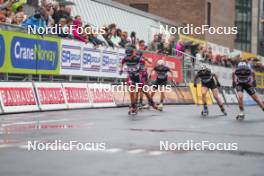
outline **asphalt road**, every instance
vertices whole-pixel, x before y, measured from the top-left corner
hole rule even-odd
[[[244,122],[235,121],[235,117],[238,111],[237,107],[231,106],[227,108],[229,116],[222,116],[217,106],[210,106],[210,117],[201,118],[200,113],[202,106],[186,105],[166,106],[164,112],[151,111],[146,110],[133,117],[127,115],[127,108],[99,109],[90,109],[66,111],[58,111],[4,115],[0,116],[0,176],[71,176],[75,175],[96,176],[184,176],[224,176],[234,175],[245,176],[264,176],[264,114],[258,107],[246,107],[247,116]],[[75,149],[71,151],[28,151],[27,147],[29,141],[47,144],[57,141],[65,142],[76,141],[83,144],[88,143],[105,144],[105,150],[99,151],[79,151]],[[160,141],[166,141],[170,144],[191,141],[198,143],[204,141],[210,141],[210,143],[237,143],[237,150],[230,151],[208,150],[201,151],[193,150],[160,150]]]

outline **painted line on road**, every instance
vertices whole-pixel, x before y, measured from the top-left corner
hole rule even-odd
[[[17,122],[13,123],[1,124],[2,127],[6,127],[16,125],[26,125],[30,124],[43,123],[48,123],[61,122],[70,121],[70,119],[59,119],[55,120],[55,119],[53,120],[45,120],[37,121],[33,121],[23,122],[25,121]]]
[[[131,154],[135,154],[144,153],[147,151],[144,149],[132,149],[134,150],[130,150],[126,153]]]

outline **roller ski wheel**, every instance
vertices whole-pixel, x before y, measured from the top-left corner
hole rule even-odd
[[[201,113],[201,114],[203,117],[207,117],[209,114],[208,110],[206,109],[204,109]]]
[[[236,120],[241,121],[243,121],[245,118],[245,114],[240,114],[236,116]]]

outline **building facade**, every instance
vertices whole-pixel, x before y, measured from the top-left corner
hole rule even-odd
[[[189,1],[183,0],[114,0],[116,1],[139,9],[159,16],[164,17],[177,23],[186,24],[193,24],[198,27],[205,25],[209,25],[212,27],[220,27],[218,26],[227,27],[235,27],[235,0],[187,0]],[[234,44],[235,35],[221,35],[213,34],[215,35],[208,34],[203,35],[195,36],[217,44],[227,46],[233,48]]]

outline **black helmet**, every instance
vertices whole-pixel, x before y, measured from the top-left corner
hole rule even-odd
[[[132,56],[134,53],[134,49],[131,47],[127,47],[129,48],[126,48],[125,52],[127,56]]]

